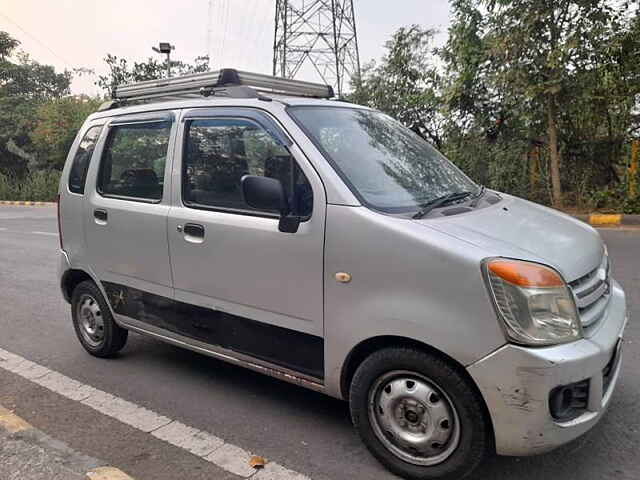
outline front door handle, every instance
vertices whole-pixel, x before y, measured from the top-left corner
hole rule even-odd
[[[194,243],[201,243],[204,241],[205,233],[205,229],[203,225],[199,224],[192,223],[188,223],[182,228],[185,240]]]
[[[97,224],[102,225],[106,225],[108,220],[108,215],[106,210],[102,209],[95,209],[94,212],[94,219]]]

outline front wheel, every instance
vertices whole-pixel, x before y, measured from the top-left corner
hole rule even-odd
[[[482,400],[470,381],[440,357],[413,348],[387,348],[371,354],[357,369],[350,387],[350,406],[353,423],[364,443],[376,458],[392,472],[409,479],[460,479],[471,473],[492,450],[491,428],[484,412]]]

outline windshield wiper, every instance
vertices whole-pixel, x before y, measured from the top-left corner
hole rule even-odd
[[[412,218],[417,219],[423,218],[425,216],[434,209],[438,207],[443,206],[449,203],[460,200],[472,195],[472,192],[466,191],[461,192],[454,192],[437,198],[426,203],[421,205],[421,210],[414,214]]]
[[[475,208],[485,193],[486,189],[487,188],[483,185],[482,184],[479,191],[469,206],[472,208]]]

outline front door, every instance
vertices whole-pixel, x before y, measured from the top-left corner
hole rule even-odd
[[[118,118],[105,125],[108,130],[106,139],[99,153],[100,162],[93,162],[89,174],[90,189],[84,213],[85,219],[85,233],[89,264],[104,287],[110,302],[116,313],[137,319],[143,316],[149,304],[143,299],[156,298],[172,299],[172,290],[167,238],[167,222],[170,194],[170,160],[173,144],[171,130],[175,128],[174,115],[168,112]]]
[[[323,378],[323,250],[326,201],[321,181],[307,160],[267,114],[254,109],[214,109],[186,111],[179,128],[173,177],[173,205],[169,214],[168,231],[170,256],[178,315],[172,329],[180,334],[250,356],[316,378]],[[257,211],[244,202],[239,181],[246,174],[269,176],[281,180],[293,209],[303,220],[296,234],[279,232],[277,212]]]

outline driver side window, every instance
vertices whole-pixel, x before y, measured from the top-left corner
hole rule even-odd
[[[187,123],[183,159],[182,184],[182,194],[185,205],[197,208],[210,208],[241,212],[259,212],[244,202],[241,187],[241,178],[247,174],[274,178],[281,181],[294,214],[303,217],[311,215],[313,204],[312,187],[288,150],[274,140],[272,136],[256,123],[245,119],[217,118],[214,119],[192,120]]]

